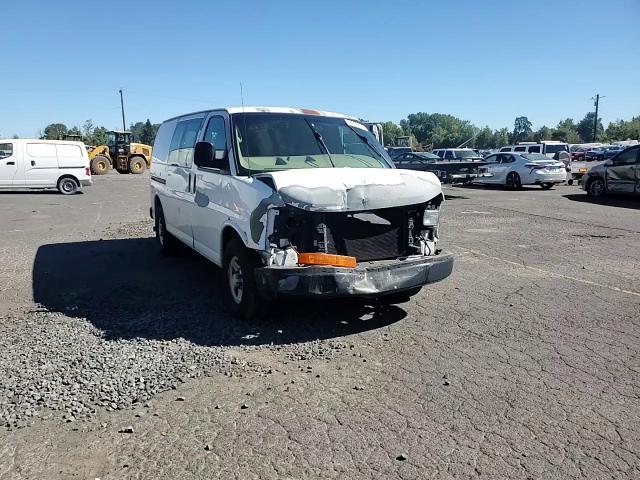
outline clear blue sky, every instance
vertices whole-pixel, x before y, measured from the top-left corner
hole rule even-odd
[[[73,1],[58,2],[6,0],[2,8],[0,98],[0,135],[32,136],[50,122],[80,125],[86,118],[112,129],[120,126],[118,88],[124,88],[127,122],[149,119],[157,123],[173,115],[211,107],[240,104],[239,82],[244,83],[245,105],[305,106],[348,113],[368,119],[397,121],[416,111],[450,113],[480,125],[513,127],[514,116],[527,115],[535,126],[554,125],[565,116],[579,119],[593,107],[589,99],[596,93],[608,96],[600,103],[603,121],[640,115],[640,0],[572,1],[467,0],[413,1],[298,1]]]

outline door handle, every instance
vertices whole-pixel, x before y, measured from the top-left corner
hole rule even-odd
[[[35,166],[36,164],[37,163],[33,160],[31,160],[31,166]]]
[[[15,165],[15,162],[14,161],[10,161],[5,164],[7,165]]]
[[[197,178],[195,173],[193,176],[193,193],[196,193],[196,180]]]

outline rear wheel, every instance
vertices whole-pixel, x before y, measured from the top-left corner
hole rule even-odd
[[[552,188],[553,187],[553,183],[543,183],[540,185],[543,190],[547,190]]]
[[[266,314],[268,309],[268,302],[259,295],[255,279],[255,269],[259,266],[257,257],[237,238],[232,238],[225,247],[223,258],[223,270],[225,277],[225,296],[226,302],[232,314],[245,320],[257,320]]]
[[[129,172],[133,174],[141,174],[145,171],[146,167],[146,162],[143,158],[138,156],[134,156],[129,159]]]
[[[161,253],[166,256],[174,255],[178,247],[178,240],[170,233],[168,231],[166,227],[166,223],[162,208],[160,204],[157,204],[155,211],[155,225],[156,239],[160,248]]]
[[[512,190],[516,190],[521,188],[522,186],[520,177],[518,173],[515,172],[511,172],[507,175],[506,180],[506,185],[508,189]]]
[[[601,197],[606,191],[604,182],[601,178],[595,177],[597,178],[590,179],[587,185],[586,191],[589,196],[594,197]]]
[[[74,178],[68,177],[62,177],[58,182],[57,187],[60,192],[65,195],[72,195],[78,192],[79,186],[77,182]]]
[[[110,165],[110,161],[106,156],[102,155],[98,155],[91,160],[91,170],[92,174],[97,175],[103,175],[107,173]]]

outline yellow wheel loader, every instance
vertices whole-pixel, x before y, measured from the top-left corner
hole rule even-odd
[[[107,173],[110,168],[114,168],[120,173],[126,173],[141,174],[151,165],[152,151],[152,146],[139,143],[135,143],[132,133],[128,131],[109,131],[107,134],[107,144],[88,148],[91,170],[92,174],[97,175],[102,175]]]

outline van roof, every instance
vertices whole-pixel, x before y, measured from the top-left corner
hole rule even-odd
[[[338,118],[343,118],[352,120],[361,123],[359,119],[355,117],[338,113],[313,109],[302,108],[284,107],[254,106],[243,106],[238,107],[229,107],[213,108],[205,110],[184,114],[170,118],[164,121],[168,121],[183,117],[200,113],[204,113],[217,110],[222,110],[226,111],[230,114],[243,113],[284,113],[297,114],[314,115]]]
[[[71,144],[80,146],[84,147],[85,146],[84,142],[68,140],[49,140],[39,139],[21,138],[17,139],[11,138],[1,139],[0,138],[0,142],[4,142],[23,143],[27,142],[36,143],[62,144]]]

